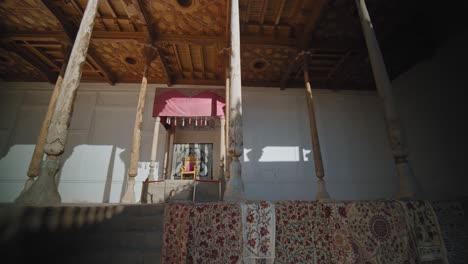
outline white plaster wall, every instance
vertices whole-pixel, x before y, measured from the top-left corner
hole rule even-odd
[[[465,34],[451,40],[430,59],[417,65],[394,81],[395,100],[408,141],[411,163],[427,197],[435,199],[466,195],[468,186],[465,167],[466,133],[463,111],[467,79],[466,68],[468,39]],[[306,104],[303,89],[244,88],[243,93],[244,151],[242,172],[248,199],[289,200],[312,200],[315,196],[315,179]],[[123,191],[131,144],[139,84],[119,84],[113,87],[106,84],[82,83],[79,90],[65,153],[62,171],[58,178],[60,192],[64,202],[118,202]],[[336,199],[368,199],[391,198],[396,192],[396,178],[382,113],[375,92],[334,92],[315,89],[314,96],[320,141],[329,193]],[[26,178],[26,172],[53,86],[45,83],[2,83],[0,93],[0,202],[12,202],[21,190]],[[142,143],[141,166],[135,190],[139,201],[141,183],[147,176],[154,120],[151,116],[151,108],[147,107],[144,116]],[[212,135],[177,135],[175,143],[189,140],[212,138],[215,143],[219,141],[219,132]],[[159,142],[158,163],[163,163],[166,136],[160,136]],[[151,107],[154,93],[154,85],[150,85],[146,105]],[[167,132],[161,126],[161,135]],[[157,172],[162,177],[162,168]],[[214,153],[215,161],[219,154]]]
[[[64,202],[119,202],[126,180],[139,86],[138,84],[120,84],[113,87],[103,84],[82,83],[79,88],[66,149],[63,158],[63,168],[58,177],[59,189]],[[289,199],[312,200],[315,196],[315,179],[311,151],[307,111],[303,89],[280,90],[269,88],[253,88],[245,87],[243,95],[245,156],[242,160],[247,198],[276,200]],[[318,90],[316,94],[316,103],[318,126],[328,186],[333,197],[341,199],[389,198],[395,190],[392,161],[386,139],[382,116],[377,106],[375,93],[340,92],[336,93]],[[0,139],[3,153],[0,163],[0,189],[0,201],[13,201],[21,189],[26,178],[26,172],[51,91],[52,85],[44,83],[2,83]],[[140,169],[135,189],[138,201],[141,191],[141,183],[147,176],[154,120],[151,116],[151,108],[147,106],[144,116],[140,162]],[[194,134],[184,131],[177,131],[175,143],[194,142],[214,142],[214,177],[218,176],[219,159],[219,130]],[[164,161],[165,131],[161,125],[159,141],[158,164]],[[154,86],[150,86],[147,96],[146,105],[151,106],[154,94]],[[162,165],[157,174],[162,178]]]
[[[423,188],[426,197],[431,199],[454,198],[468,195],[468,177],[466,177],[466,150],[468,145],[465,113],[467,93],[466,91],[468,80],[466,61],[468,60],[468,31],[460,33],[449,40],[429,59],[420,63],[398,77],[393,83],[396,103],[407,138],[410,154],[410,160],[415,174]]]
[[[244,91],[243,96],[244,148],[243,176],[245,181],[246,195],[250,199],[289,200],[315,200],[316,181],[311,148],[308,117],[305,96],[303,89],[294,89],[283,91],[251,88]],[[314,95],[319,135],[329,193],[336,199],[372,199],[390,197],[395,191],[395,183],[393,166],[384,128],[383,118],[379,110],[375,93],[357,92],[342,92],[336,93],[318,89]]]
[[[86,203],[119,202],[122,195],[129,163],[133,131],[139,88],[138,84],[124,84],[113,87],[105,84],[81,83],[76,100],[65,152],[62,159],[62,169],[57,178],[63,203]],[[46,83],[1,83],[2,89],[0,96],[0,154],[0,202],[10,202],[15,199],[21,190],[25,181],[27,169],[49,100],[53,86]],[[154,86],[147,93],[142,134],[139,170],[135,189],[137,202],[139,201],[142,182],[148,175],[152,138],[155,119],[151,117],[154,95]],[[158,167],[164,160],[165,129],[160,125],[159,150],[156,165],[158,175],[162,175],[162,169]]]

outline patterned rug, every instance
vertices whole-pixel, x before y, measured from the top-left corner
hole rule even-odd
[[[431,203],[437,216],[447,252],[449,263],[454,264],[464,264],[468,262],[468,232],[467,219],[461,202],[454,200],[452,201],[439,201]]]
[[[192,206],[189,204],[169,204],[165,206],[164,221],[164,226],[163,243],[161,263],[185,263],[187,256],[187,245],[189,230],[189,216]]]
[[[275,238],[276,230],[275,205],[269,202],[261,202],[257,203],[241,204],[242,216],[243,241],[243,264],[249,264],[262,263],[269,264],[273,263],[275,256]]]
[[[315,212],[311,215],[317,218],[317,223],[316,228],[314,231],[314,245],[316,257],[316,263],[320,264],[331,263],[349,264],[356,263],[356,256],[353,250],[350,232],[349,231],[346,207],[345,203],[318,203]]]
[[[233,264],[240,263],[242,254],[242,240],[241,217],[240,207],[238,204],[220,203],[208,203],[204,204],[198,204],[194,205],[190,213],[190,225],[187,263],[195,263],[199,264],[210,263],[228,263]]]
[[[289,202],[279,202],[275,204],[276,208],[276,254],[275,263],[316,263],[320,264],[339,263],[347,264],[356,263],[356,257],[354,253],[348,228],[346,211],[346,207],[344,203],[325,203],[309,202],[291,201]]]
[[[351,234],[354,251],[357,259],[357,263],[409,263],[417,263],[417,258],[415,250],[415,246],[412,242],[405,218],[405,213],[401,205],[395,201],[368,201],[366,202],[354,202],[347,205],[348,222],[349,230]]]
[[[411,231],[411,236],[416,245],[419,259],[419,263],[448,263],[446,252],[436,215],[430,203],[426,201],[401,201],[406,214],[407,221]]]
[[[276,215],[276,230],[275,263],[281,264],[306,263],[315,263],[315,254],[313,242],[314,229],[317,225],[316,216],[312,216],[316,211],[317,203],[313,202],[289,201],[275,203]]]

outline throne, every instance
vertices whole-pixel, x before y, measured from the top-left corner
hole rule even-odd
[[[183,159],[183,164],[181,167],[180,175],[182,180],[191,179],[197,179],[198,175],[199,168],[198,162],[198,158],[194,156],[188,156]]]

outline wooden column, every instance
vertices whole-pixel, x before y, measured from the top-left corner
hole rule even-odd
[[[71,49],[67,44],[63,49],[65,59],[62,65],[61,70],[56,82],[51,98],[49,102],[48,109],[44,118],[42,125],[32,157],[30,163],[27,174],[28,178],[25,184],[24,188],[22,192],[24,192],[30,188],[34,182],[35,177],[39,176],[41,164],[44,154],[44,147],[46,140],[47,134],[55,107],[58,96],[62,86],[63,76],[64,76],[70,54]]]
[[[220,117],[220,164],[219,179],[218,179],[221,183],[221,197],[225,187],[226,182],[225,175],[225,155],[226,151],[225,140],[225,133],[226,135],[225,128],[226,122],[224,116]]]
[[[155,179],[154,174],[154,170],[157,156],[158,140],[159,134],[160,120],[160,116],[156,117],[153,134],[153,139],[151,152],[150,163],[150,169],[149,174],[147,180],[152,181],[156,180]],[[159,170],[161,166],[158,166],[158,172]]]
[[[135,179],[138,173],[138,164],[140,153],[141,134],[141,130],[143,122],[143,116],[147,87],[147,77],[148,71],[150,67],[151,61],[155,58],[156,54],[156,49],[150,45],[146,45],[144,49],[145,65],[143,72],[142,82],[139,96],[134,127],[133,137],[128,174],[127,186],[124,195],[121,199],[121,203],[135,203],[135,195],[134,191]]]
[[[226,85],[225,90],[226,88],[225,95],[225,121],[226,125],[225,126],[225,141],[222,143],[225,144],[225,171],[224,175],[226,182],[230,177],[230,170],[231,158],[228,151],[229,147],[229,112],[230,112],[229,107],[229,101],[230,95],[229,97],[230,85],[230,79],[229,75],[230,75],[229,67],[227,67],[226,70]],[[227,60],[229,61],[229,57]]]
[[[169,128],[170,129],[166,129],[166,134],[165,147],[164,164],[164,168],[163,175],[164,179],[167,179],[168,164],[169,156],[169,143],[171,135],[171,129]]]
[[[62,83],[63,89],[60,89],[48,131],[44,150],[47,156],[37,181],[33,184],[29,190],[23,193],[18,198],[16,202],[26,204],[59,204],[61,200],[55,180],[55,176],[58,171],[60,162],[59,158],[63,152],[65,147],[70,121],[73,110],[73,105],[77,89],[81,80],[82,68],[85,62],[98,5],[99,0],[89,0],[80,25],[73,47]]]
[[[239,0],[231,0],[231,45],[230,70],[229,111],[230,112],[229,119],[229,152],[232,159],[230,166],[230,178],[226,186],[226,190],[224,196],[224,201],[237,201],[245,199],[244,191],[244,187],[241,175],[241,166],[239,158],[243,153],[242,112],[242,97],[240,51],[240,37],[239,14]]]
[[[308,106],[309,122],[310,130],[313,156],[314,160],[315,174],[317,178],[316,199],[321,200],[329,199],[330,197],[327,191],[325,182],[324,177],[325,176],[322,159],[318,134],[315,115],[314,107],[313,102],[313,96],[311,88],[309,75],[308,68],[308,64],[307,62],[308,58],[305,54],[304,59],[304,78],[306,90],[307,108]]]
[[[399,119],[396,110],[393,94],[392,87],[380,49],[375,35],[370,17],[364,0],[356,0],[358,10],[368,50],[370,60],[378,93],[383,105],[384,113],[388,135],[396,168],[397,178],[398,176],[399,184],[397,198],[413,198],[417,196],[420,189],[416,179],[411,170],[408,159],[408,152],[404,142]]]
[[[128,172],[128,176],[126,190],[123,197],[121,199],[121,203],[135,203],[135,195],[134,191],[135,179],[138,173],[138,164],[140,151],[141,133],[141,129],[143,121],[143,113],[146,94],[147,86],[147,75],[148,67],[146,64],[143,74],[142,81],[137,108],[135,121],[134,128],[132,144],[130,156],[130,163]]]
[[[173,173],[172,169],[173,155],[173,148],[175,137],[175,127],[173,126],[172,125],[170,129],[169,142],[169,146],[168,163],[167,168],[168,168],[167,172],[171,175],[168,176],[171,176],[166,178],[171,179],[173,180]]]

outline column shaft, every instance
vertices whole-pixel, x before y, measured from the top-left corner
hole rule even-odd
[[[329,199],[330,197],[327,191],[324,178],[325,174],[324,171],[322,158],[317,128],[314,108],[313,101],[313,96],[311,88],[308,70],[307,57],[304,57],[305,64],[304,69],[304,77],[306,89],[306,95],[308,111],[310,131],[311,135],[312,150],[314,160],[315,174],[317,178],[316,199],[319,200]]]
[[[356,0],[357,6],[366,43],[377,89],[378,94],[383,104],[384,114],[388,135],[396,168],[396,172],[399,180],[399,185],[397,198],[412,198],[418,195],[420,188],[417,183],[417,181],[410,168],[407,149],[404,143],[403,135],[401,130],[400,123],[397,113],[393,94],[391,82],[389,78],[385,64],[372,24],[366,5],[364,0]]]
[[[160,116],[156,117],[153,134],[153,138],[152,145],[150,161],[150,169],[149,173],[148,178],[147,180],[151,181],[155,180],[154,172],[157,155],[158,141],[159,134],[160,120]],[[158,172],[159,170],[161,166],[158,166]],[[159,177],[158,175],[157,178]]]
[[[242,89],[241,78],[240,45],[239,7],[239,0],[231,0],[231,49],[230,66],[229,114],[229,152],[232,159],[230,166],[230,178],[226,186],[224,197],[225,201],[237,201],[245,199],[244,191],[244,187],[241,175],[241,166],[239,158],[243,153],[242,110]]]
[[[146,95],[147,87],[147,77],[148,65],[145,65],[145,69],[144,69],[138,102],[135,121],[134,125],[133,138],[130,156],[130,163],[129,167],[128,174],[127,188],[125,193],[121,200],[122,203],[135,203],[135,197],[134,190],[135,178],[138,173],[138,163],[140,154],[141,134],[141,130],[143,122],[143,114]]]
[[[48,130],[45,144],[44,145],[44,151],[47,155],[47,158],[40,170],[39,177],[29,189],[21,194],[15,201],[19,204],[42,205],[55,205],[61,203],[61,198],[56,183],[55,178],[60,166],[60,155],[64,152],[68,131],[73,110],[73,106],[76,95],[76,92],[81,80],[82,68],[85,63],[89,44],[97,11],[99,0],[89,0],[86,7],[70,56],[62,82],[62,87],[58,93],[54,109]]]

